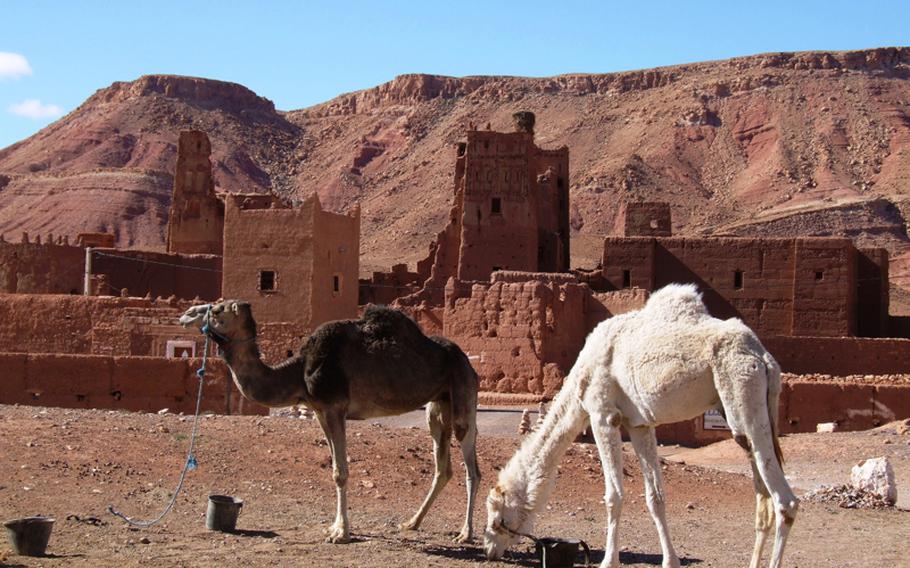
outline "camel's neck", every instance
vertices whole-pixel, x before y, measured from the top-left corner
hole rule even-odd
[[[523,503],[525,509],[531,516],[545,505],[555,482],[555,471],[558,464],[574,440],[585,426],[588,418],[581,405],[580,378],[582,374],[579,370],[573,369],[557,396],[553,401],[542,425],[524,441],[520,449],[505,467],[500,477],[500,481],[509,480],[506,490],[514,491]]]
[[[306,400],[306,394],[300,360],[291,359],[274,367],[269,366],[262,361],[255,339],[251,341],[227,343],[221,346],[223,356],[231,372],[234,381],[244,397],[268,407],[278,407],[295,405]]]

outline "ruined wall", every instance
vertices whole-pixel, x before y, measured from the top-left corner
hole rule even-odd
[[[99,295],[121,295],[167,297],[172,296],[183,299],[215,300],[221,297],[222,261],[221,256],[154,252],[134,250],[102,249],[92,249],[92,272]]]
[[[398,298],[412,294],[419,291],[424,280],[419,273],[408,271],[407,264],[397,264],[392,266],[391,272],[373,272],[371,279],[359,279],[359,286],[358,305],[373,304],[388,305]]]
[[[472,357],[472,363],[481,378],[481,389],[505,393],[528,393],[552,396],[558,389],[580,350],[587,332],[584,310],[591,290],[568,275],[503,272],[494,274],[492,283],[462,283],[453,281],[447,289],[443,322],[444,335],[459,344]]]
[[[671,212],[669,204],[664,202],[628,202],[623,205],[619,217],[622,223],[622,236],[629,237],[633,236],[668,237],[672,235],[672,229]]]
[[[569,188],[569,153],[567,147],[554,150],[543,150],[534,146],[532,153],[531,172],[533,176],[532,180],[537,186],[536,191],[538,238],[538,256],[536,270],[542,272],[569,272],[570,262]]]
[[[904,339],[864,338],[790,337],[762,337],[762,342],[778,361],[785,372],[800,374],[817,373],[836,375],[861,374],[879,375],[887,374],[910,373],[910,340]]]
[[[421,291],[399,299],[398,305],[442,305],[445,284],[453,277],[461,281],[488,281],[491,273],[498,270],[541,272],[567,272],[569,267],[569,153],[566,147],[555,150],[542,150],[534,144],[534,115],[528,111],[513,114],[517,131],[509,133],[476,130],[472,124],[466,134],[467,140],[457,145],[454,183],[455,195],[449,223],[430,246],[428,257],[418,263],[417,273],[425,282]],[[365,286],[365,294],[373,293]]]
[[[178,143],[178,154],[171,205],[169,211],[167,238],[167,251],[172,253],[221,255],[224,220],[224,206],[216,196],[210,158],[211,145],[206,133],[199,131],[180,131]]]
[[[70,408],[95,408],[155,412],[167,407],[171,412],[194,413],[198,381],[196,371],[201,365],[200,359],[166,359],[146,357],[117,357],[92,355],[0,353],[0,368],[4,368],[4,380],[0,381],[0,403],[51,406]],[[208,360],[201,410],[229,414],[267,414],[269,409],[243,399],[228,377],[227,367],[218,360]]]
[[[21,243],[10,243],[0,238],[0,293],[37,294],[81,294],[83,290],[85,250],[78,246],[70,246],[67,240],[50,236],[43,240],[38,236],[30,240],[27,234],[23,234]]]
[[[690,282],[699,285],[711,314],[719,318],[740,317],[762,336],[783,335],[839,336],[853,334],[859,327],[858,322],[871,321],[861,327],[865,330],[880,328],[885,317],[881,312],[857,311],[857,259],[861,256],[849,240],[834,238],[775,239],[608,237],[604,241],[603,276],[607,289],[638,287],[652,291],[674,282]],[[877,275],[876,288],[886,276],[887,266],[878,253],[874,268],[865,269]],[[886,308],[886,303],[871,301],[871,293],[865,293],[865,306]]]

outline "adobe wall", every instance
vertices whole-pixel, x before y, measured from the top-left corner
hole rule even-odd
[[[842,336],[855,334],[860,329],[867,332],[881,331],[887,318],[887,308],[887,302],[872,297],[887,279],[887,262],[883,259],[884,251],[858,252],[849,239],[829,238],[776,239],[609,237],[605,239],[602,265],[604,288],[610,290],[637,287],[652,291],[674,282],[690,282],[699,285],[711,314],[720,318],[739,317],[764,337],[774,335]],[[863,310],[859,312],[857,295],[858,263],[863,267],[863,274],[875,276],[870,289],[863,289]]]
[[[889,270],[889,257],[886,249],[859,249],[857,257],[856,274],[857,281],[856,292],[856,310],[859,315],[857,323],[856,334],[863,337],[896,337],[892,332],[890,327],[889,308],[890,295]]]
[[[818,423],[836,422],[838,430],[847,431],[868,429],[896,420],[910,418],[910,377],[904,375],[897,377],[888,376],[874,377],[869,375],[854,377],[784,375],[779,410],[779,423],[781,434],[815,432]],[[731,437],[728,430],[705,429],[703,416],[699,416],[693,420],[657,427],[658,440],[663,443],[677,443],[689,446],[700,446]]]
[[[288,323],[303,329],[311,329],[328,320],[355,317],[357,312],[359,257],[359,208],[347,215],[324,212],[315,194],[296,207],[246,208],[244,196],[226,195],[222,295],[226,298],[247,300],[251,303],[257,323]],[[262,289],[262,272],[271,272],[274,276],[271,289]]]
[[[225,201],[225,221],[222,293],[225,298],[246,300],[251,303],[257,323],[286,322],[308,327],[312,319],[312,271],[314,256],[313,220],[316,198],[312,197],[304,201],[299,207],[286,209],[242,209],[241,204],[228,196]],[[260,290],[260,274],[263,270],[275,272],[274,290]]]
[[[131,298],[58,295],[0,294],[0,309],[4,322],[0,327],[0,352],[56,353],[61,354],[90,354],[118,356],[148,356],[165,357],[168,340],[192,341],[197,354],[201,354],[205,339],[197,330],[181,328],[176,320],[191,303],[185,302]]]
[[[800,374],[822,373],[832,375],[880,375],[910,373],[910,339],[878,338],[858,338],[796,337],[774,336],[762,338],[762,342],[780,364],[784,372]]]
[[[221,255],[224,220],[224,206],[216,197],[210,157],[211,145],[206,133],[199,131],[180,131],[178,143],[178,154],[167,231],[167,251],[173,253]]]
[[[352,318],[356,317],[358,309],[359,283],[358,279],[359,271],[360,213],[359,205],[349,214],[335,214],[321,209],[318,199],[316,199],[314,211],[314,254],[311,277],[311,288],[313,306],[310,326],[315,327],[327,321]]]
[[[83,290],[84,272],[84,249],[78,246],[70,246],[67,239],[49,236],[43,240],[39,237],[31,239],[24,233],[19,243],[6,242],[0,235],[0,293],[39,294],[81,294]]]
[[[149,357],[118,357],[89,355],[0,353],[0,368],[4,368],[4,380],[0,382],[0,404],[15,404],[49,406],[72,408],[95,408],[155,412],[167,407],[172,412],[194,413],[198,384],[196,373],[201,364],[201,359],[165,359]],[[228,377],[227,369],[221,361],[209,359],[207,366],[201,410],[229,414],[268,414],[268,408],[244,400]]]
[[[103,249],[92,249],[92,259],[91,268],[96,290],[99,295],[122,295],[143,296],[147,295],[165,297],[175,296],[182,299],[216,300],[221,297],[222,260],[220,256],[196,254],[164,253],[135,250]]]
[[[563,378],[573,364],[589,331],[607,315],[641,307],[645,298],[642,292],[622,293],[623,298],[611,298],[612,294],[593,295],[589,287],[567,274],[525,273],[513,271],[493,273],[492,282],[463,282],[452,280],[446,290],[445,306],[442,318],[444,335],[459,344],[468,354],[481,380],[481,390],[517,394],[536,394],[552,397],[562,385]]]

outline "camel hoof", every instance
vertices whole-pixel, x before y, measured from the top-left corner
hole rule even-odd
[[[680,560],[676,559],[672,559],[674,560],[665,560],[662,564],[662,568],[681,568]]]
[[[419,529],[419,524],[414,522],[415,521],[411,520],[410,521],[398,524],[398,529],[402,531],[415,531]]]
[[[337,527],[332,527],[329,532],[329,536],[325,540],[326,543],[337,544],[342,544],[349,543],[351,539],[349,534],[341,528]]]
[[[473,542],[473,537],[471,534],[462,532],[452,540],[457,544],[469,544]]]

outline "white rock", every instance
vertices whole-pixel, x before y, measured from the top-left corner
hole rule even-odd
[[[816,433],[832,433],[837,431],[837,422],[827,422],[825,423],[818,423],[816,426]]]
[[[880,496],[893,505],[897,499],[897,488],[893,469],[887,458],[880,457],[866,460],[852,468],[851,477],[851,485],[859,489],[865,490]]]

